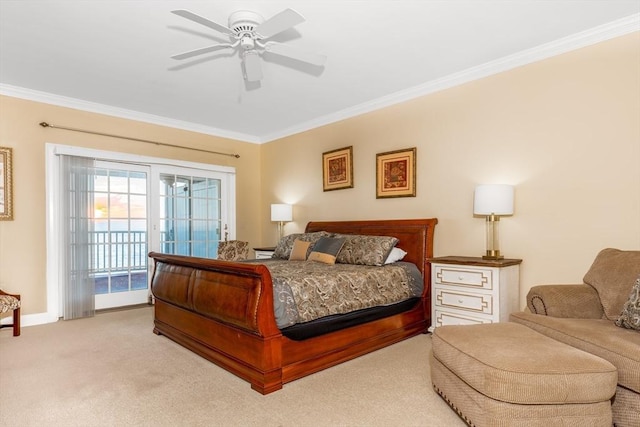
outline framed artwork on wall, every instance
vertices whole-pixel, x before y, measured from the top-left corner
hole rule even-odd
[[[13,220],[13,206],[12,183],[12,148],[6,147],[0,147],[0,220]]]
[[[323,153],[322,157],[323,167],[323,191],[329,191],[353,187],[353,151],[352,146],[350,146]]]
[[[376,154],[376,198],[409,197],[416,197],[416,147],[405,149],[381,153]]]

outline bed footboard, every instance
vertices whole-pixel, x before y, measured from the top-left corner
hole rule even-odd
[[[265,266],[220,261],[200,258],[161,254],[152,252],[148,255],[155,260],[155,264],[151,287],[155,300],[154,332],[166,336],[251,383],[254,389],[265,394],[282,388],[282,358],[280,342],[281,334],[276,325],[273,310],[273,293],[270,273]]]

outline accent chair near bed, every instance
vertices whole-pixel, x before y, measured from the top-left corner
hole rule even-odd
[[[21,298],[19,294],[10,294],[0,290],[0,313],[12,312],[13,323],[0,326],[0,328],[5,327],[13,327],[13,336],[19,336],[21,332],[20,331],[20,322],[21,302]]]
[[[228,241],[226,240],[219,243],[218,248],[217,255],[217,259],[229,261],[235,261],[244,260],[248,258],[249,247],[249,243],[245,241],[236,240],[232,240]]]
[[[617,368],[618,378],[616,392],[612,402],[613,421],[617,427],[640,427],[640,251],[630,251],[608,248],[599,252],[581,284],[569,285],[543,285],[532,287],[527,296],[527,305],[530,312],[512,313],[510,320],[524,325],[538,332],[559,341],[607,360]]]

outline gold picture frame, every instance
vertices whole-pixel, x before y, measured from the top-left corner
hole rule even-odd
[[[411,197],[416,197],[416,147],[412,148],[386,152],[376,154],[376,198]]]
[[[342,148],[322,153],[323,179],[323,191],[329,191],[349,188],[353,188],[353,146]]]
[[[12,148],[6,147],[0,147],[0,220],[13,220],[13,207],[12,176]]]

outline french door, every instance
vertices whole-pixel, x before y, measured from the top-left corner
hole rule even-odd
[[[90,313],[94,310],[143,303],[150,300],[149,284],[153,267],[147,257],[149,251],[216,258],[219,241],[225,238],[235,239],[235,168],[231,167],[180,161],[53,144],[47,144],[47,275],[48,311],[55,319],[68,316],[67,304],[80,287],[83,294],[89,293],[89,301],[96,301],[85,312]],[[86,159],[87,163],[77,168],[72,194],[86,194],[69,202],[62,196],[70,187],[62,158],[70,157]],[[65,206],[73,207],[73,218],[66,216]],[[71,232],[67,232],[70,219],[75,220],[72,224]],[[75,267],[82,264],[82,272]]]
[[[149,234],[156,236],[152,250],[170,254],[215,258],[219,242],[223,236],[223,226],[228,230],[227,200],[224,183],[226,175],[207,171],[165,166],[154,166],[148,167],[96,162],[94,193],[95,214],[93,231],[94,235],[96,309],[100,309],[144,303],[149,299],[148,283],[151,272],[147,262]],[[148,177],[151,169],[158,185],[151,190]],[[149,206],[153,206],[153,219],[149,218]],[[150,227],[151,219],[155,224],[152,231]]]

